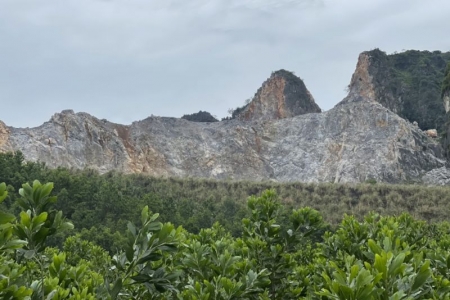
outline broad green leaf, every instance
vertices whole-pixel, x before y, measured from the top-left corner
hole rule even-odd
[[[117,297],[122,288],[122,279],[118,278],[115,282],[112,289],[110,291],[110,295],[112,299],[117,299]]]
[[[127,227],[130,233],[131,233],[135,238],[137,233],[135,225],[133,223],[129,222],[127,223]]]
[[[46,212],[42,212],[40,215],[33,218],[32,223],[33,227],[38,227],[38,225],[43,225],[47,219],[48,213]]]
[[[5,244],[5,248],[10,249],[17,249],[21,248],[28,243],[27,241],[16,239],[14,239],[9,241]]]
[[[391,263],[389,267],[389,275],[392,276],[396,275],[399,273],[399,269],[405,259],[405,253],[399,253]]]
[[[424,284],[432,274],[430,268],[430,261],[428,260],[426,260],[421,267],[416,277],[415,276],[414,282],[411,289],[413,291],[415,291],[423,286]]]
[[[3,181],[3,183],[0,183],[0,203],[4,201],[6,198],[8,194],[8,192],[6,190],[6,185]]]
[[[0,211],[0,224],[5,224],[11,222],[15,220],[15,216],[11,214],[5,213]]]
[[[374,240],[370,239],[368,241],[368,245],[371,250],[374,254],[379,254],[377,255],[381,254],[382,250],[382,249]]]
[[[20,218],[21,224],[25,225],[24,226],[29,228],[31,224],[31,220],[30,215],[26,212],[22,211],[20,214]]]

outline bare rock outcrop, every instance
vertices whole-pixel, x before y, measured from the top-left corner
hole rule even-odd
[[[357,65],[355,71],[352,76],[351,81],[349,85],[349,94],[338,104],[345,104],[353,102],[364,101],[376,101],[375,88],[372,75],[369,70],[371,63],[371,57],[368,52],[364,52],[359,55]]]
[[[444,167],[434,169],[428,172],[423,176],[422,180],[424,184],[431,185],[439,185],[443,186],[446,185],[450,185],[450,169],[444,166]]]
[[[4,122],[0,121],[0,148],[3,147],[7,147],[7,144],[9,140],[9,135],[10,131],[8,127],[6,126]]]
[[[379,86],[371,70],[371,55],[362,53],[349,88],[349,95],[331,110],[322,113],[301,80],[288,71],[275,71],[258,91],[253,100],[236,119],[219,122],[191,122],[185,119],[152,117],[125,126],[98,119],[85,113],[78,113],[68,110],[56,114],[47,122],[36,128],[10,128],[0,122],[0,151],[22,151],[27,160],[44,162],[48,167],[93,168],[102,173],[113,170],[129,173],[142,173],[157,176],[190,176],[203,178],[317,182],[362,182],[369,179],[390,183],[411,182],[422,182],[422,177],[428,173],[428,178],[438,178],[446,164],[442,147],[417,126],[402,118],[378,100]]]
[[[252,100],[238,116],[238,119],[247,121],[254,120],[273,120],[287,118],[309,113],[317,113],[322,111],[316,103],[302,80],[289,71],[284,70],[280,70],[272,73],[271,77],[264,82],[262,86],[257,92]]]
[[[359,55],[357,65],[354,73],[353,73],[349,87],[349,93],[338,105],[352,102],[365,101],[372,101],[377,102],[394,112],[398,114],[401,110],[401,97],[397,97],[387,88],[388,82],[392,81],[389,65],[386,54],[378,50],[364,52]]]
[[[189,176],[221,179],[225,178],[263,180],[318,182],[359,182],[372,179],[382,182],[420,181],[422,176],[427,172],[445,165],[439,145],[420,130],[376,102],[362,101],[338,106],[324,113],[314,113],[276,120],[247,122],[238,120],[210,123],[190,122],[184,119],[151,117],[127,126],[100,120],[85,113],[66,111],[54,115],[51,120],[38,127],[24,129],[8,127],[9,134],[6,142],[0,146],[1,151],[21,150],[27,160],[44,162],[50,167],[93,168],[102,172],[116,170],[128,173],[143,173],[158,176]]]

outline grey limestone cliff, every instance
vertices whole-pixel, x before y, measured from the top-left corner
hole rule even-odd
[[[445,181],[446,165],[442,147],[419,128],[399,116],[382,101],[378,101],[379,88],[374,80],[369,56],[362,54],[350,86],[349,96],[329,111],[321,112],[301,80],[287,71],[274,72],[258,91],[253,100],[236,119],[214,123],[192,122],[184,119],[152,117],[125,126],[98,119],[85,113],[78,113],[68,110],[56,114],[47,122],[37,128],[12,128],[0,122],[0,152],[21,150],[27,160],[45,162],[49,167],[92,168],[102,173],[113,170],[129,173],[142,173],[157,176],[190,176],[203,178],[317,182],[362,182],[369,179],[390,183],[409,182],[422,182],[424,175],[428,174],[427,181]]]
[[[209,178],[232,178],[237,179],[318,182],[359,182],[369,179],[386,182],[419,181],[426,172],[445,166],[439,145],[425,135],[422,131],[376,102],[363,101],[339,105],[328,112],[307,114],[285,119],[247,122],[238,120],[210,123],[190,122],[184,119],[151,117],[127,126],[103,121],[86,114],[67,111],[54,115],[50,120],[39,127],[24,129],[0,126],[0,151],[21,150],[28,160],[45,162],[49,167],[93,168],[103,172],[115,170],[131,173],[144,173],[159,176],[189,176]]]

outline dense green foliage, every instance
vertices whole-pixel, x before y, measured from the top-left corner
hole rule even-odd
[[[127,221],[139,218],[141,208],[147,205],[154,211],[159,213],[161,221],[181,225],[190,232],[197,233],[203,228],[209,228],[217,221],[234,236],[239,236],[243,233],[240,224],[247,211],[245,200],[248,196],[258,194],[267,189],[275,189],[283,206],[279,221],[284,224],[288,222],[289,212],[294,208],[308,206],[320,211],[326,221],[333,225],[339,224],[345,213],[354,215],[360,219],[370,211],[375,211],[383,215],[392,215],[407,212],[419,219],[435,222],[447,220],[450,213],[450,188],[409,185],[363,184],[350,185],[327,183],[320,184],[222,181],[195,179],[155,178],[139,175],[126,175],[115,173],[100,175],[93,171],[72,171],[62,168],[51,170],[40,164],[24,162],[22,153],[12,153],[0,154],[0,182],[5,182],[10,195],[0,206],[12,213],[18,213],[20,209],[17,204],[19,196],[17,192],[25,181],[31,183],[34,179],[55,184],[54,193],[59,199],[55,207],[76,225],[75,232],[81,234],[82,238],[95,242],[112,253],[125,243],[124,233]],[[52,245],[61,245],[66,235],[60,233],[49,238]]]
[[[199,111],[199,112],[191,114],[184,115],[180,118],[190,121],[197,122],[217,122],[219,121],[208,112],[204,111]]]
[[[75,235],[66,239],[62,251],[45,245],[49,236],[72,229],[72,224],[64,219],[60,211],[53,209],[57,197],[51,195],[53,184],[34,181],[32,185],[24,184],[19,191],[18,204],[22,210],[17,216],[0,211],[0,299],[218,299],[369,299],[450,299],[450,223],[430,224],[415,220],[405,213],[396,217],[382,217],[371,212],[361,223],[351,216],[346,216],[336,230],[331,231],[319,212],[309,207],[291,210],[287,224],[277,222],[282,206],[274,190],[265,191],[260,197],[251,196],[247,203],[250,213],[242,222],[242,236],[235,238],[218,223],[195,234],[168,223],[158,222],[158,213],[152,213],[146,205],[142,210],[140,216],[127,224],[127,239],[123,247],[112,257],[103,249]],[[0,186],[0,204],[7,196],[6,186],[3,182]]]
[[[441,91],[443,97],[445,95],[443,94],[450,92],[450,61],[447,65],[444,76],[444,80],[443,81]]]
[[[406,52],[394,55],[391,58],[398,78],[401,80],[404,91],[401,96],[404,102],[401,115],[412,122],[416,120],[422,129],[426,129],[437,128],[440,132],[445,121],[444,118],[445,112],[440,94],[442,81],[444,77],[445,68],[450,59],[450,53],[446,53],[421,51],[406,51]]]

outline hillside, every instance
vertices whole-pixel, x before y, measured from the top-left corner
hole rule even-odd
[[[12,128],[0,122],[0,152],[21,150],[27,160],[44,162],[50,168],[63,167],[79,169],[91,168],[102,173],[113,171],[169,177],[183,177],[288,182],[296,181],[345,183],[372,180],[389,183],[422,183],[426,177],[426,184],[447,183],[447,173],[444,151],[438,141],[428,136],[421,128],[440,128],[444,109],[441,97],[442,67],[448,57],[447,53],[410,51],[389,56],[378,50],[361,53],[350,84],[348,96],[331,110],[322,113],[301,79],[290,72],[281,70],[272,73],[248,104],[235,113],[235,119],[218,122],[192,122],[202,120],[205,113],[187,116],[183,119],[150,117],[125,126],[98,119],[86,113],[78,113],[68,110],[56,114],[47,122],[37,128]],[[419,127],[412,124],[412,120],[419,122]]]
[[[364,52],[360,55],[357,68],[349,88],[350,94],[355,93],[378,102],[395,113],[411,122],[416,121],[422,130],[433,129],[443,130],[445,122],[445,111],[442,98],[442,85],[447,64],[450,60],[450,52],[443,53],[439,51],[432,52],[411,50],[389,55],[378,49]],[[373,86],[371,90],[365,86],[358,90],[359,85],[369,80]],[[365,78],[362,73],[368,70]]]
[[[294,209],[307,206],[319,210],[326,221],[336,226],[346,214],[351,214],[360,219],[369,212],[374,211],[383,215],[398,215],[406,211],[416,218],[432,222],[446,221],[450,212],[450,187],[428,187],[417,185],[392,185],[377,183],[373,180],[363,184],[307,183],[295,182],[287,183],[221,180],[186,178],[159,178],[142,175],[111,172],[101,175],[91,170],[78,171],[62,168],[50,169],[40,164],[24,162],[24,158],[20,153],[14,154],[0,154],[0,183],[5,181],[11,196],[0,206],[15,212],[18,194],[13,192],[19,190],[24,182],[31,182],[36,179],[42,182],[54,182],[54,195],[58,196],[57,208],[76,224],[76,232],[82,233],[83,237],[98,243],[110,251],[124,240],[115,231],[124,232],[127,220],[139,219],[140,210],[147,204],[153,212],[159,213],[162,221],[180,225],[193,232],[212,226],[216,221],[236,236],[241,234],[240,229],[241,220],[248,212],[245,202],[248,197],[259,194],[267,189],[275,189],[284,208],[280,221],[287,222],[286,216]]]

